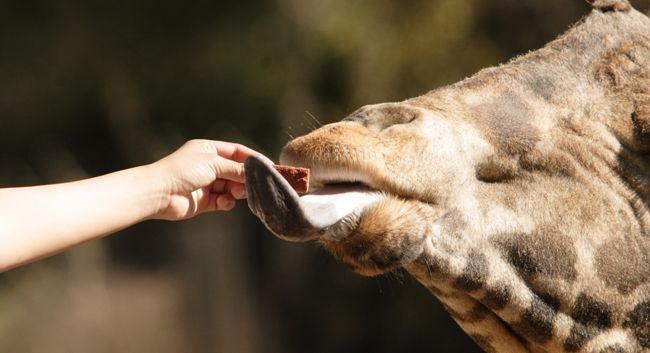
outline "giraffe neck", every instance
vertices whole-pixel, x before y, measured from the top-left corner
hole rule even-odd
[[[617,349],[611,351],[634,352],[650,348],[650,338],[648,334],[650,326],[650,286],[644,285],[634,288],[602,288],[602,279],[590,277],[573,274],[573,278],[548,276],[550,267],[546,268],[540,258],[544,255],[532,248],[517,248],[520,244],[511,244],[500,249],[494,246],[458,251],[459,247],[450,243],[440,244],[440,237],[431,236],[421,257],[404,268],[439,299],[453,318],[485,351],[492,352],[599,352],[606,348]],[[608,301],[590,296],[588,288],[613,293]]]

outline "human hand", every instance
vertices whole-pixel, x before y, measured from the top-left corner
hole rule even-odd
[[[26,187],[0,188],[0,272],[25,263],[68,249],[84,242],[110,234],[147,219],[179,220],[189,218],[206,211],[233,209],[236,199],[245,198],[243,163],[248,156],[255,155],[269,159],[242,145],[226,142],[203,140],[191,140],[175,152],[157,162],[86,179],[64,183]]]
[[[175,152],[149,166],[154,172],[155,178],[162,181],[162,189],[159,202],[160,206],[151,218],[158,219],[175,220],[186,219],[207,211],[222,210],[231,210],[235,205],[235,200],[246,198],[246,193],[244,185],[244,168],[243,163],[248,156],[255,155],[268,159],[259,153],[243,145],[221,141],[203,140],[190,140]]]

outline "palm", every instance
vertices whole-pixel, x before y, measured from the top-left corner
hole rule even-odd
[[[186,219],[207,211],[232,209],[235,204],[235,199],[245,198],[245,190],[243,184],[243,167],[241,163],[252,154],[259,155],[259,153],[240,145],[216,141],[194,140],[187,143],[174,153],[159,162],[160,166],[168,172],[164,174],[169,176],[167,191],[167,201],[163,206],[157,217],[164,219],[173,220]]]

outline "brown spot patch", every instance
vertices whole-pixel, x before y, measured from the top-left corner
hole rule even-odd
[[[573,156],[564,151],[550,150],[552,151],[544,151],[534,150],[520,158],[519,164],[522,169],[526,171],[544,173],[557,177],[574,177],[576,174],[577,165]]]
[[[528,279],[534,276],[539,275],[546,276],[552,278],[562,278],[567,280],[571,280],[575,279],[576,275],[575,263],[577,258],[573,244],[560,234],[552,230],[542,231],[530,234],[511,234],[500,237],[497,242],[507,260],[517,271],[521,276]]]
[[[467,292],[475,291],[483,287],[488,275],[488,262],[484,255],[474,250],[471,250],[468,256],[466,265],[461,275],[454,280],[453,284],[454,288]]]
[[[624,348],[617,344],[617,345],[610,346],[605,348],[598,352],[601,353],[626,353],[626,351]]]
[[[636,110],[632,114],[632,120],[634,124],[636,134],[638,138],[643,139],[647,139],[650,135],[650,102],[645,101],[637,104]]]
[[[608,285],[616,288],[622,294],[626,295],[648,280],[650,276],[650,259],[646,250],[637,238],[642,236],[627,235],[626,237],[612,239],[600,247],[597,251],[595,258],[596,268],[598,276]]]
[[[441,280],[445,280],[449,278],[447,276],[450,271],[449,261],[444,258],[439,256],[433,256],[425,255],[417,259],[414,263],[417,266],[418,276],[422,276],[425,277],[427,282],[429,282],[436,279]]]
[[[536,95],[543,98],[545,100],[551,102],[558,91],[557,86],[553,77],[549,76],[541,75],[534,75],[526,80],[527,84]]]
[[[504,91],[492,98],[492,100],[477,107],[478,114],[479,118],[477,122],[481,131],[484,131],[487,139],[499,152],[508,155],[522,155],[531,150],[540,138],[539,133],[535,127],[528,122],[533,113],[527,102],[519,95],[512,91]]]
[[[583,293],[581,293],[576,299],[572,308],[571,317],[577,322],[586,325],[602,329],[608,328],[612,326],[612,310],[608,304],[602,301],[597,300]]]
[[[650,346],[650,302],[644,302],[637,305],[633,310],[628,313],[627,318],[624,324],[624,327],[630,329],[634,334],[641,347],[648,349]]]
[[[564,343],[564,349],[568,352],[575,352],[579,350],[592,338],[596,335],[597,331],[594,327],[588,327],[582,324],[575,322],[567,338]]]
[[[524,312],[519,322],[518,322],[513,325],[513,329],[518,333],[524,337],[541,344],[548,342],[552,338],[553,332],[553,325],[556,312],[536,297]]]
[[[444,232],[449,232],[447,233],[453,234],[453,232],[461,232],[466,229],[468,225],[463,214],[458,208],[453,208],[449,210],[440,218],[439,223],[443,225],[444,228]]]
[[[561,303],[561,299],[558,297],[552,294],[548,293],[543,293],[539,292],[541,293],[537,293],[538,297],[546,304],[554,310],[557,311],[560,307]]]
[[[593,7],[604,12],[615,11],[627,11],[631,9],[629,2],[625,0],[587,0]]]
[[[484,320],[487,316],[491,314],[491,311],[489,310],[484,306],[480,303],[476,303],[472,309],[466,316],[467,321],[471,322],[475,322]]]
[[[490,310],[480,303],[474,301],[470,304],[467,304],[468,309],[471,305],[471,309],[463,312],[459,312],[444,304],[443,305],[445,308],[455,320],[460,322],[471,323],[483,321],[485,318],[492,314]]]
[[[483,304],[490,308],[494,310],[498,310],[502,309],[510,302],[512,298],[512,294],[509,288],[505,285],[492,287],[487,289],[485,294],[482,300]]]
[[[491,339],[487,336],[478,334],[470,334],[470,336],[474,342],[486,352],[489,353],[497,353],[496,348],[495,350],[491,343]]]
[[[490,183],[505,182],[513,179],[520,174],[519,167],[517,160],[513,157],[502,155],[494,155],[487,158],[476,166],[476,178],[483,182]]]
[[[449,264],[447,260],[441,257],[427,257],[423,262],[427,271],[429,275],[437,275],[443,273],[447,273],[449,270]]]

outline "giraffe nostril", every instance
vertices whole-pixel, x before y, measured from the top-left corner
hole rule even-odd
[[[343,121],[356,122],[374,131],[379,132],[395,125],[408,124],[414,121],[424,114],[420,108],[404,103],[385,103],[370,106],[366,106],[354,112],[349,116],[343,119]]]
[[[364,124],[365,122],[365,121],[364,117],[356,115],[352,115],[344,118],[342,121],[350,122],[354,122]]]

